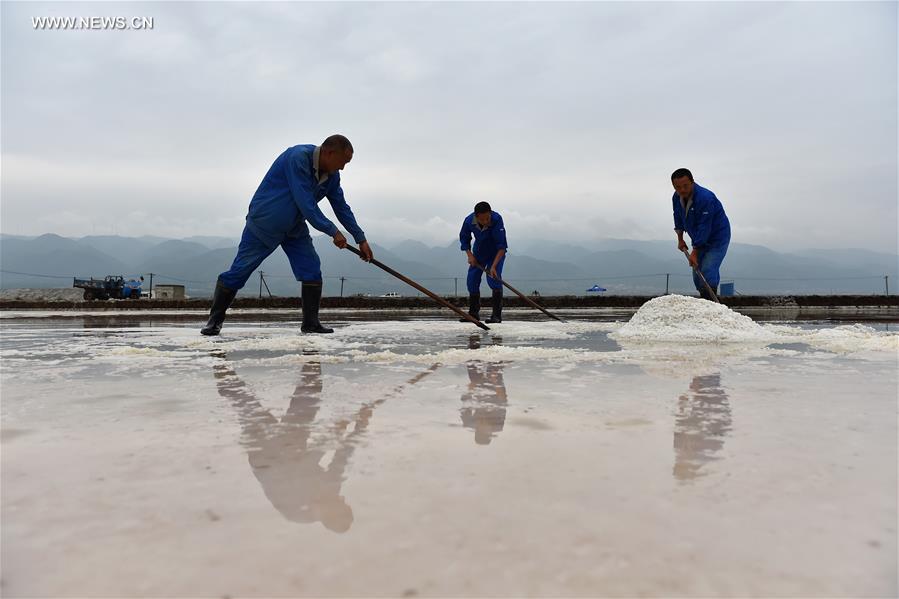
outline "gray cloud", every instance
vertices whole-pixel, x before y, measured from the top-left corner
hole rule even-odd
[[[897,250],[897,5],[893,3],[396,3],[136,3],[1,3],[2,12],[2,232],[9,233],[212,235],[238,235],[249,199],[272,160],[288,145],[317,142],[336,130],[351,136],[358,153],[344,175],[346,194],[371,239],[412,238],[435,244],[447,243],[474,202],[485,198],[504,214],[511,235],[588,240],[605,237],[671,238],[669,172],[686,165],[723,200],[733,223],[735,241],[779,247],[858,247]],[[153,31],[34,31],[31,16],[113,15],[154,17]]]

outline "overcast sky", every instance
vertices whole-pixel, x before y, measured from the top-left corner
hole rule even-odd
[[[251,196],[274,158],[290,145],[319,142],[330,133],[340,132],[352,139],[357,153],[343,175],[344,189],[362,227],[373,242],[412,238],[434,245],[448,243],[475,202],[486,199],[505,217],[511,248],[522,237],[583,243],[602,238],[672,239],[670,171],[684,165],[721,199],[732,222],[734,241],[778,248],[851,247],[897,251],[897,3],[337,3],[75,3],[55,4],[2,2],[2,233],[14,234],[220,235],[238,237]],[[32,16],[152,16],[155,28],[142,31],[42,31],[32,28]]]

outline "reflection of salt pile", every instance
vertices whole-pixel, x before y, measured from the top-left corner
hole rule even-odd
[[[610,335],[617,339],[639,341],[654,341],[733,342],[770,340],[772,335],[748,317],[733,311],[726,306],[701,299],[677,295],[667,295],[650,300],[640,308],[630,321]]]

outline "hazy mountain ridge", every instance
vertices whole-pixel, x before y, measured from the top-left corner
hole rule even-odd
[[[226,270],[235,256],[237,241],[219,237],[193,237],[181,240],[156,237],[88,236],[74,239],[48,234],[34,238],[0,235],[0,288],[68,287],[72,277],[100,277],[110,274],[134,276],[154,274],[154,283],[183,283],[191,296],[209,295],[219,272]],[[524,292],[538,291],[543,294],[582,293],[596,282],[612,293],[662,293],[667,272],[670,292],[692,291],[690,271],[672,241],[608,239],[582,246],[548,240],[522,240],[511,245],[504,278]],[[733,243],[722,270],[723,280],[735,280],[738,293],[883,293],[885,274],[894,292],[899,286],[899,256],[865,250],[813,249],[787,253],[756,245]],[[439,247],[409,240],[383,247],[373,243],[376,258],[440,294],[465,294],[466,261],[455,240]],[[336,249],[327,237],[315,237],[315,245],[321,257],[328,295],[339,295],[342,276],[344,296],[358,293],[381,294],[393,291],[413,296],[417,292],[348,252]],[[298,287],[283,251],[277,249],[260,268],[273,295],[298,295]],[[243,294],[259,294],[258,270],[248,282]]]

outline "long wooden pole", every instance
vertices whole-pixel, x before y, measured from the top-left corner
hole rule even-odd
[[[720,301],[717,296],[717,295],[708,282],[699,268],[691,265],[691,266],[700,278],[706,289],[716,303],[720,303]],[[685,248],[681,250],[685,255],[689,263],[690,254]]]
[[[385,271],[409,285],[428,296],[437,302],[453,311],[466,320],[474,324],[484,330],[490,330],[488,326],[429,290],[419,284],[382,263],[376,259],[371,259],[370,263]],[[347,244],[346,249],[361,257],[361,252],[357,248]]]
[[[539,305],[501,278],[494,278],[484,266],[478,263],[478,266],[488,277],[493,278],[515,293],[531,306],[539,310],[548,316],[560,322],[565,322],[565,321],[551,313]]]

